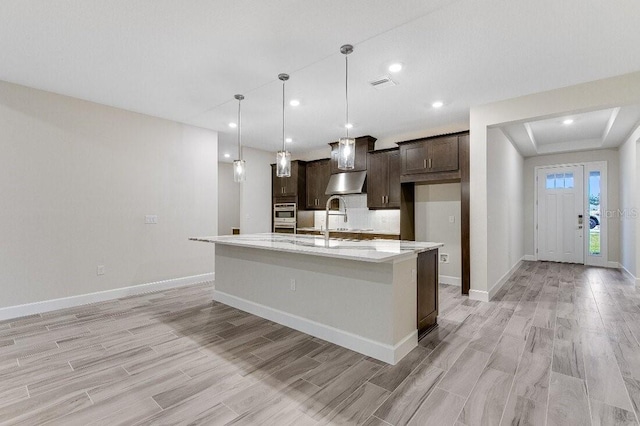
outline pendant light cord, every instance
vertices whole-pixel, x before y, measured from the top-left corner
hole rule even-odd
[[[346,121],[345,125],[346,129],[346,135],[348,139],[349,137],[349,108],[348,87],[348,55],[345,55],[345,91],[346,113]]]
[[[285,82],[283,79],[282,92],[282,152],[286,151],[285,146]]]
[[[241,99],[239,99],[238,102],[238,150],[239,160],[242,160],[242,154],[241,135],[241,127],[242,129],[241,122]]]

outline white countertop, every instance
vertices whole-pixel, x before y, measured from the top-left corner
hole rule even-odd
[[[277,251],[337,258],[351,260],[379,263],[398,260],[405,257],[410,257],[418,253],[442,247],[442,243],[408,241],[394,240],[383,240],[349,241],[331,238],[327,247],[323,236],[265,233],[263,234],[249,234],[203,237],[194,237],[189,240],[204,242]]]

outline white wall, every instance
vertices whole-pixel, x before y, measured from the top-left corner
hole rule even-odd
[[[523,236],[523,169],[524,159],[500,129],[492,128],[487,131],[487,221],[492,224],[491,231],[488,237],[488,281],[493,286],[489,288],[489,294],[493,295],[497,288],[493,289],[510,271],[513,267],[517,265],[524,255]]]
[[[461,285],[461,195],[459,182],[450,184],[422,185],[415,185],[415,241],[427,241],[443,243],[444,247],[438,252],[449,254],[449,264],[439,263],[440,282]],[[454,216],[455,223],[449,223],[449,216]]]
[[[638,237],[636,234],[638,220],[638,191],[640,191],[640,185],[638,185],[638,177],[637,169],[640,164],[638,157],[640,153],[637,146],[640,141],[640,126],[619,149],[619,188],[620,200],[619,205],[620,213],[619,217],[620,231],[620,264],[624,268],[634,277],[638,277],[638,266],[640,266],[638,259],[637,241]]]
[[[228,235],[232,233],[232,227],[240,227],[240,184],[233,181],[233,163],[218,162],[218,169],[218,235]]]
[[[640,71],[629,74],[549,91],[474,107],[470,111],[470,205],[471,289],[486,293],[495,283],[490,280],[488,268],[488,256],[492,248],[489,241],[490,236],[499,230],[501,223],[488,220],[488,132],[489,128],[506,123],[516,122],[537,117],[554,117],[573,112],[587,111],[634,104],[640,99]]]
[[[217,133],[160,119],[7,83],[0,82],[0,236],[0,307],[5,307],[90,293],[146,283],[213,272],[213,246],[187,241],[189,236],[216,235],[217,228]],[[158,215],[158,225],[144,225],[144,217],[148,214]],[[96,265],[105,265],[106,275],[96,276]]]
[[[619,206],[619,154],[617,150],[607,149],[601,150],[585,151],[529,157],[524,160],[524,212],[525,254],[532,257],[535,253],[534,242],[535,229],[534,216],[535,207],[534,203],[535,167],[561,164],[580,163],[600,161],[606,161],[608,174],[607,179],[607,210],[616,211]],[[608,236],[607,240],[608,260],[612,262],[618,262],[620,241],[619,226],[619,219],[615,217],[610,217],[607,222],[607,228]]]
[[[271,197],[272,181],[271,164],[275,162],[275,153],[245,147],[243,150],[243,158],[246,162],[246,181],[240,185],[240,233],[245,234],[271,232],[272,199]]]

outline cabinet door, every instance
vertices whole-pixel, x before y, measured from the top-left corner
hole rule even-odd
[[[298,191],[297,192],[298,174],[298,166],[296,162],[292,162],[291,167],[291,177],[284,177],[280,178],[282,182],[283,191],[282,195],[287,196],[296,196]]]
[[[322,173],[321,166],[320,162],[313,162],[307,164],[307,168],[306,187],[307,187],[306,208],[309,210],[318,209],[319,204],[319,200],[318,196],[319,192],[320,182],[322,178],[321,173]]]
[[[430,141],[428,151],[429,149],[428,157],[430,161],[428,160],[429,172],[437,172],[458,170],[458,136],[447,137]]]
[[[272,164],[272,196],[274,197],[278,197],[283,195],[283,185],[282,178],[276,176],[276,166]]]
[[[306,192],[305,209],[313,209],[315,206],[315,181],[314,183],[316,167],[315,163],[308,163],[306,170]]]
[[[389,175],[388,156],[386,152],[380,153],[368,153],[367,181],[367,206],[370,208],[382,208],[386,207],[386,197],[388,194],[388,185]]]
[[[392,151],[387,153],[388,159],[388,176],[387,207],[392,208],[400,208],[401,196],[400,167],[401,169],[400,160],[400,151]]]
[[[329,159],[321,161],[318,161],[316,195],[318,200],[317,209],[321,210],[325,210],[327,202],[330,196],[325,194],[331,174],[331,163]],[[335,203],[332,203],[332,207]]]
[[[427,163],[428,155],[427,142],[422,142],[412,143],[401,146],[401,174],[423,173],[427,171]]]
[[[306,172],[306,190],[307,194],[306,199],[306,210],[324,210],[329,196],[325,194],[326,188],[331,175],[331,170],[330,159],[325,159],[307,163]]]

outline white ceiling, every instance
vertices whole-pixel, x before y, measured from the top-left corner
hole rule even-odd
[[[501,127],[504,132],[523,156],[529,156],[595,149],[614,148],[623,143],[640,124],[640,105],[634,105],[580,113],[575,113],[543,118],[533,118],[527,121],[507,124]],[[571,123],[564,122],[571,119]]]
[[[0,79],[83,99],[220,131],[220,151],[235,155],[235,132],[227,124],[235,119],[237,104],[232,95],[243,92],[243,143],[248,146],[275,151],[281,143],[281,86],[277,73],[289,72],[288,97],[300,99],[300,107],[287,107],[287,135],[295,141],[288,146],[294,154],[322,147],[344,134],[344,57],[338,52],[341,44],[352,43],[356,51],[350,56],[352,133],[357,136],[369,134],[384,140],[400,140],[420,132],[436,132],[444,128],[467,128],[470,106],[640,70],[640,55],[633,54],[640,42],[637,20],[640,10],[638,0],[453,0],[334,0],[312,1],[276,0],[194,0],[187,2],[163,0],[81,0],[58,2],[39,0],[3,0],[0,9]],[[400,60],[406,68],[392,77],[400,84],[383,90],[372,89],[367,82],[385,74],[388,64]],[[437,99],[446,102],[443,108],[435,110],[430,104]]]

